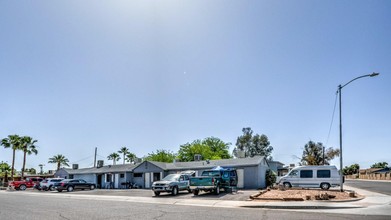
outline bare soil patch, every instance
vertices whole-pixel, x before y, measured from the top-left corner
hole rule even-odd
[[[268,190],[263,190],[258,194],[253,195],[250,197],[254,200],[267,201],[313,201],[317,200],[340,201],[349,201],[359,199],[364,197],[354,192],[354,196],[350,195],[348,191],[342,192],[338,190],[331,190],[309,189],[289,189],[285,190],[273,189]],[[329,199],[325,199],[326,196]]]

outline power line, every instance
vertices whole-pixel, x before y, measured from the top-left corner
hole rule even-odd
[[[328,134],[325,146],[327,146],[329,139],[333,123],[335,112],[337,101],[337,92],[335,95],[335,101],[333,111],[330,125]]]

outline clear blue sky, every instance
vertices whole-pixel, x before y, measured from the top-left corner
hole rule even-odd
[[[329,140],[327,138],[338,85],[364,74],[380,71],[380,77],[359,79],[343,89],[343,113],[344,165],[358,163],[365,168],[374,163],[385,161],[391,164],[391,54],[391,1],[386,1],[184,1],[0,1],[0,70],[1,78],[0,138],[11,134],[28,135],[38,140],[39,155],[27,157],[27,167],[37,167],[41,163],[46,164],[45,170],[55,167],[47,163],[49,157],[62,153],[73,163],[79,163],[81,167],[92,166],[94,149],[98,147],[98,159],[105,159],[108,155],[125,145],[140,157],[158,149],[178,150],[180,145],[198,139],[213,136],[234,144],[243,127],[251,127],[255,133],[266,134],[274,147],[273,158],[286,164],[300,162],[294,156],[301,156],[304,145],[310,140],[323,143],[330,147],[339,147],[338,118],[338,105]],[[0,148],[0,160],[11,162],[12,150]],[[22,153],[17,153],[16,168],[21,169]],[[339,166],[339,158],[331,162]]]

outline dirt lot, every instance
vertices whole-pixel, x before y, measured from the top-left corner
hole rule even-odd
[[[363,198],[363,196],[359,195],[356,192],[354,197],[350,197],[349,192],[345,191],[346,192],[341,192],[338,190],[326,190],[328,191],[317,189],[289,189],[284,191],[276,189],[271,189],[270,191],[264,190],[266,191],[261,191],[262,194],[253,197],[254,200],[267,201],[304,201],[308,200],[311,201],[317,200],[316,197],[321,195],[327,193],[327,197],[331,197],[327,200],[332,201],[350,201],[350,200]]]

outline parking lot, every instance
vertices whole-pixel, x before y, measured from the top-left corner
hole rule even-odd
[[[154,197],[152,190],[148,189],[96,189],[94,190],[81,190],[70,192],[63,191],[61,194],[73,194],[90,195],[113,196],[117,196],[140,197],[153,197],[161,199],[167,198],[184,199],[189,199],[193,198],[211,200],[224,200],[241,201],[245,201],[249,199],[249,196],[259,191],[255,190],[240,190],[236,192],[230,193],[221,192],[218,196],[212,193],[201,193],[197,196],[194,196],[193,194],[186,191],[182,191],[175,197],[168,193],[163,193],[158,197]],[[27,189],[25,192],[41,194],[54,193],[52,194],[61,193],[56,191],[40,191],[31,189]],[[20,191],[14,191],[14,193],[18,193]]]

